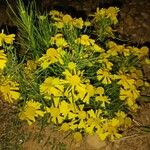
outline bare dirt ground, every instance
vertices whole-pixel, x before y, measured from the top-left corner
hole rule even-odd
[[[140,127],[141,126],[148,126],[150,123],[150,103],[145,103],[141,105],[141,109],[134,115],[134,122],[132,127],[126,131],[125,132],[123,138],[120,139],[113,142],[100,142],[96,136],[91,137],[87,136],[83,138],[83,141],[79,142],[75,141],[70,133],[66,133],[59,131],[58,132],[58,128],[52,125],[44,125],[46,126],[36,125],[29,126],[25,123],[20,123],[16,115],[16,111],[15,106],[13,108],[3,103],[3,106],[1,102],[0,113],[0,150],[149,150],[150,148],[150,131],[146,130],[148,128]]]

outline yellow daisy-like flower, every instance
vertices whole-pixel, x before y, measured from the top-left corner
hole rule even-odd
[[[62,12],[60,12],[56,10],[51,10],[49,14],[53,20],[54,19],[56,21],[61,21],[61,19],[63,16]]]
[[[0,83],[0,93],[2,93],[2,96],[4,100],[10,103],[12,103],[16,101],[20,98],[19,88],[19,84],[16,82],[14,82],[10,80],[8,80],[4,81],[1,85]]]
[[[75,41],[77,42],[75,43],[81,44],[87,46],[94,45],[95,41],[96,40],[90,39],[88,35],[83,35]]]
[[[121,85],[126,89],[131,89],[129,88],[133,85],[135,85],[135,80],[131,78],[128,77],[130,76],[124,75],[119,75],[120,82],[119,80],[118,83],[120,85]]]
[[[119,134],[119,130],[118,130],[121,125],[120,124],[119,120],[115,118],[114,118],[110,120],[105,120],[103,124],[102,123],[101,127],[98,128],[96,132],[100,139],[103,140],[104,140],[108,137],[109,137],[111,141],[112,141],[117,138],[121,138],[122,136],[123,135]]]
[[[51,38],[50,42],[53,44],[57,44],[55,45],[59,48],[60,47],[66,47],[68,44],[65,39],[64,39],[62,34],[56,34],[55,36]]]
[[[35,118],[39,117],[39,116],[43,117],[45,113],[45,112],[40,109],[42,108],[40,108],[42,104],[38,102],[36,102],[32,100],[28,101],[27,101],[25,105],[19,114],[19,118],[22,120],[26,120],[30,126],[34,121],[35,123]]]
[[[4,33],[3,29],[1,34],[0,32],[0,45],[1,47],[4,41],[6,44],[12,44],[15,39],[15,34],[12,34],[8,35],[4,34]]]
[[[104,107],[105,107],[106,103],[110,103],[109,99],[110,100],[108,97],[109,96],[96,96],[96,101],[98,101],[102,102],[101,106]]]
[[[0,32],[0,45],[1,47],[3,43],[6,36],[7,35],[2,32],[4,32],[3,29],[1,34]]]
[[[105,50],[98,45],[96,44],[95,43],[92,47],[95,52],[100,52],[101,53],[105,51]]]
[[[54,24],[58,29],[62,29],[64,27],[64,23],[60,21],[59,22],[55,22]]]
[[[97,78],[98,80],[102,80],[102,83],[105,84],[111,84],[112,78],[113,76],[112,75],[108,70],[104,69],[99,69],[97,72]]]
[[[6,65],[6,64],[8,60],[5,53],[4,54],[4,50],[0,50],[0,70],[3,70]]]
[[[84,23],[82,19],[83,18],[78,18],[80,19],[74,19],[73,21],[73,25],[78,28],[81,29],[83,28]]]
[[[110,103],[109,99],[110,100],[107,95],[106,97],[104,94],[104,88],[103,87],[99,87],[95,90],[97,91],[95,92],[97,95],[95,99],[97,100],[95,101],[99,101],[102,102],[101,106],[104,107],[105,107],[106,102],[107,103]]]
[[[46,107],[46,112],[49,113],[50,113],[51,117],[51,121],[56,124],[61,124],[63,122],[64,118],[64,117],[61,116],[61,114],[60,109],[52,106],[49,108],[50,107]]]
[[[53,98],[55,106],[57,106],[59,101],[60,96],[62,96],[64,91],[64,81],[58,78],[51,77],[47,77],[49,78],[46,78],[44,82],[40,85],[40,93],[45,95],[43,96],[47,99],[51,99]]]
[[[128,89],[125,89],[121,88],[120,93],[120,98],[121,100],[125,100],[126,104],[132,109],[136,110],[138,107],[135,108],[136,104],[136,100],[139,96],[139,91],[134,87],[136,86],[132,87],[133,88],[126,90]]]
[[[94,15],[90,15],[90,16],[94,16],[94,21],[98,21],[100,19],[105,17],[106,13],[106,9],[102,8],[102,9],[97,8],[95,14]]]
[[[63,20],[64,24],[67,24],[72,25],[73,18],[69,15],[67,14],[62,17],[62,22]]]
[[[150,49],[146,46],[141,47],[141,49],[140,49],[136,47],[134,47],[128,46],[128,47],[132,53],[133,52],[136,56],[137,54],[138,58],[142,58],[146,56],[148,56],[149,50]]]
[[[61,101],[59,104],[59,109],[62,115],[65,117],[70,113],[68,112],[75,110],[72,108],[74,108],[73,104],[69,103],[68,103],[65,101]]]
[[[120,125],[124,126],[126,128],[130,127],[132,122],[131,119],[132,118],[127,117],[127,113],[126,115],[123,111],[118,111],[116,114],[116,119],[119,120]]]
[[[113,23],[113,24],[117,24],[118,22],[117,16],[119,11],[119,8],[115,7],[108,7],[110,8],[106,9],[106,13],[107,17],[109,17]]]
[[[6,35],[4,39],[5,43],[10,44],[12,44],[15,39],[15,34],[9,34],[11,35]]]
[[[51,64],[59,62],[59,63],[63,64],[63,61],[61,57],[62,51],[62,49],[57,48],[59,49],[49,48],[46,53],[47,54],[45,54],[38,60],[41,64],[41,66],[44,70],[45,69]]]
[[[65,94],[66,96],[71,98],[73,95],[73,99],[76,100],[80,98],[83,99],[87,91],[86,90],[86,86],[81,79],[83,73],[81,71],[77,71],[75,67],[73,70],[69,70],[69,69],[70,68],[66,69],[65,70],[63,73],[65,77],[65,79],[64,79],[66,82],[67,89],[65,90]],[[70,65],[67,66],[70,67]],[[69,100],[72,101],[72,99]]]

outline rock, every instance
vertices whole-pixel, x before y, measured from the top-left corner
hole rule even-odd
[[[137,43],[142,44],[150,41],[150,27],[149,29],[150,23],[150,4],[149,0],[142,0],[144,1],[138,0],[125,0],[124,3],[124,4],[120,11],[120,16],[119,20],[118,31],[119,33],[124,35],[125,39],[129,39],[131,43]],[[121,30],[122,29],[124,30]]]
[[[86,140],[87,144],[93,148],[93,150],[95,149],[96,150],[100,149],[98,150],[100,150],[106,147],[106,142],[105,141],[101,141],[97,135],[88,135]]]

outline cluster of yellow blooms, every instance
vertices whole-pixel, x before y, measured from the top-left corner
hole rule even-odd
[[[81,19],[83,18],[73,18],[69,15],[68,14],[64,15],[64,14],[58,11],[54,10],[51,10],[49,14],[54,21],[55,21],[54,25],[58,28],[60,29],[65,27],[66,26],[71,27],[69,28],[75,27],[81,29],[85,26],[89,26],[92,24],[88,21],[85,21],[85,22]]]
[[[115,80],[119,88],[119,97],[118,97],[124,106],[132,111],[136,111],[138,107],[136,100],[140,93],[139,92],[138,88],[143,86],[143,76],[141,70],[136,70],[136,68],[132,66],[126,68],[123,63],[117,72],[112,73],[113,68],[116,64],[111,61],[111,58],[115,57],[115,58],[123,56],[124,59],[133,54],[139,58],[137,59],[141,59],[148,54],[148,47],[143,47],[140,49],[133,47],[127,47],[124,45],[118,45],[110,40],[107,44],[107,50],[104,50],[101,46],[96,45],[97,48],[95,50],[95,40],[88,37],[88,35],[83,35],[75,40],[78,45],[82,46],[86,49],[83,49],[79,56],[80,60],[84,59],[83,56],[85,54],[90,57],[88,52],[90,49],[92,53],[99,53],[94,61],[95,63],[99,63],[99,67],[95,73],[96,76],[91,77],[85,74],[86,70],[79,70],[80,64],[71,61],[66,64],[65,60],[69,59],[66,54],[65,47],[72,47],[68,43],[66,39],[61,35],[60,42],[58,37],[58,43],[54,42],[58,49],[50,48],[47,51],[38,61],[43,70],[50,68],[53,64],[57,64],[62,66],[65,70],[61,74],[56,77],[54,76],[50,76],[46,77],[44,81],[40,86],[40,94],[43,95],[46,101],[51,101],[52,103],[50,107],[44,107],[43,109],[39,109],[39,105],[35,108],[34,106],[34,113],[29,113],[28,110],[32,109],[31,106],[25,105],[24,111],[20,113],[22,120],[26,120],[30,123],[35,121],[35,117],[40,116],[44,114],[50,114],[50,121],[56,124],[60,124],[62,130],[66,131],[70,130],[77,131],[75,135],[81,137],[80,132],[84,131],[84,132],[88,134],[92,134],[96,133],[100,138],[101,140],[105,140],[108,136],[112,140],[119,138],[123,135],[119,134],[120,129],[129,127],[131,124],[131,120],[124,112],[120,110],[116,110],[113,118],[108,119],[105,115],[107,116],[108,112],[107,108],[112,102],[111,95],[105,93],[109,93],[109,87],[107,90],[106,85],[111,85]],[[94,109],[91,105],[91,100],[101,107],[98,109]],[[100,83],[100,86],[96,86],[93,82],[95,79],[97,83]],[[32,101],[29,103],[40,103]],[[40,114],[36,113],[36,111],[40,111]],[[93,63],[90,67],[94,67]],[[126,69],[130,70],[126,73]],[[53,41],[56,39],[52,37]],[[34,116],[29,116],[31,114]]]
[[[3,29],[2,32],[0,34],[0,48],[4,43],[8,44],[12,44],[15,36],[14,34],[7,35],[5,34],[4,33]],[[0,52],[0,70],[3,70],[6,65],[7,61],[7,57],[5,53],[4,54],[4,49],[1,49]]]
[[[103,8],[101,9],[97,8],[97,10],[94,15],[90,15],[93,16],[94,16],[94,20],[97,21],[101,20],[99,19],[109,18],[112,22],[113,24],[117,24],[118,22],[117,16],[119,11],[119,8],[115,7],[110,7],[107,9]]]
[[[74,132],[74,137],[80,139],[82,138],[81,133],[92,134],[97,134],[102,141],[109,137],[110,141],[123,136],[119,133],[131,125],[131,119],[127,116],[127,112],[131,111],[135,112],[138,108],[136,101],[140,94],[140,89],[144,86],[143,75],[138,63],[134,64],[134,60],[144,62],[148,53],[148,48],[146,47],[139,48],[123,45],[119,45],[112,41],[107,41],[104,46],[99,45],[96,40],[90,37],[89,35],[80,33],[73,37],[72,41],[64,34],[65,30],[58,30],[58,32],[50,38],[50,46],[45,53],[36,60],[28,60],[24,68],[23,67],[25,75],[29,77],[27,82],[34,82],[32,76],[35,76],[38,87],[36,90],[42,99],[28,98],[28,93],[26,95],[25,102],[20,110],[19,117],[22,120],[26,120],[30,125],[35,122],[37,118],[47,115],[49,116],[49,120],[55,124],[60,125],[60,129],[66,131],[70,130]],[[50,14],[54,21],[53,24],[59,29],[71,27],[71,29],[76,28],[81,29],[85,26],[89,26],[91,24],[83,21],[82,18],[73,18],[69,15],[65,15],[57,11],[51,11]],[[18,84],[3,77],[1,80],[0,91],[6,101],[13,102],[20,98],[21,99],[22,93],[19,93],[19,84]],[[98,9],[94,16],[96,20],[100,18],[110,18],[113,23],[117,24],[117,15],[118,9],[113,7],[106,9]],[[4,50],[0,50],[0,69],[3,70],[6,65],[7,59],[6,54],[4,54]],[[10,36],[11,40],[2,33],[0,36],[0,42],[12,43],[14,36]],[[32,89],[28,89],[29,92],[35,89],[32,86]]]
[[[19,84],[17,82],[10,80],[12,79],[8,76],[4,76],[3,73],[4,68],[5,68],[8,61],[7,55],[3,52],[5,52],[3,48],[1,51],[0,49],[0,93],[3,99],[4,100],[10,103],[13,103],[14,102],[20,98],[19,88]],[[1,34],[0,32],[0,47],[4,45],[2,44],[12,44],[15,39],[14,40],[15,35],[13,34],[7,35],[3,33],[3,30]]]

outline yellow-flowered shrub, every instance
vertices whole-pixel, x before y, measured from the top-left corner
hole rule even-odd
[[[97,134],[100,140],[121,138],[122,136],[121,132],[132,125],[132,119],[127,115],[132,112],[136,112],[139,107],[136,102],[136,100],[140,95],[140,91],[145,85],[149,86],[144,80],[143,74],[140,66],[148,61],[148,47],[143,47],[139,48],[132,46],[120,45],[109,39],[110,35],[113,36],[112,25],[115,25],[118,21],[117,16],[119,9],[115,7],[111,7],[107,9],[97,9],[97,12],[93,15],[91,20],[87,21],[82,20],[82,18],[74,18],[69,15],[54,10],[49,13],[50,17],[50,24],[53,31],[52,35],[48,35],[49,46],[45,45],[46,49],[43,49],[43,54],[38,53],[24,58],[20,63],[19,74],[16,74],[16,79],[18,83],[11,81],[3,81],[0,85],[0,90],[5,100],[10,102],[15,101],[20,98],[18,102],[20,109],[19,118],[28,122],[30,125],[41,117],[47,119],[47,122],[51,122],[59,126],[61,130],[74,132],[74,137],[77,139],[82,139],[82,135],[89,134]],[[6,67],[7,58],[2,49],[0,52],[0,62],[2,65],[1,70]],[[0,42],[13,43],[6,40],[4,33],[1,33],[0,38]],[[46,31],[42,38],[45,39]]]

